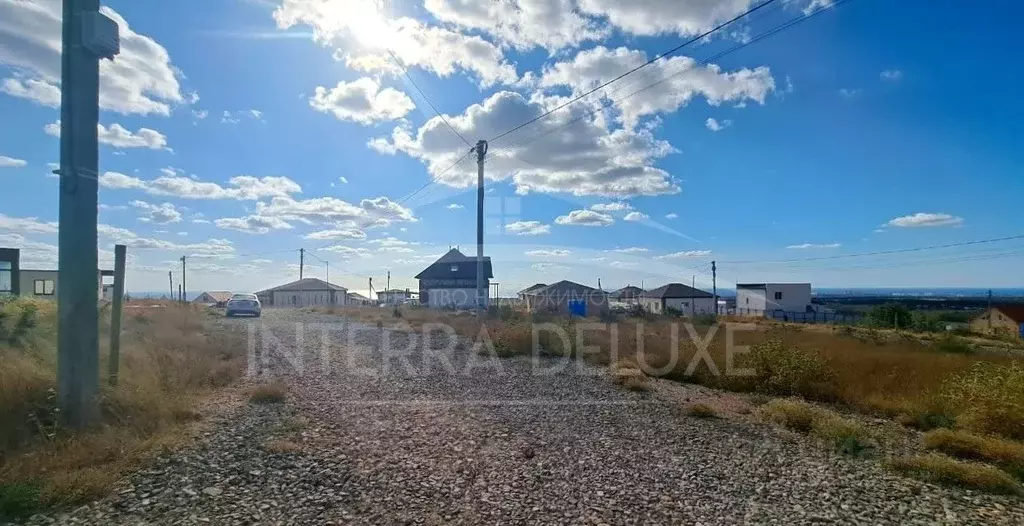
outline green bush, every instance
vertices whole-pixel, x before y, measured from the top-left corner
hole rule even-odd
[[[943,383],[941,397],[956,411],[958,424],[962,427],[976,432],[1000,435],[1019,440],[1024,438],[1024,367],[1017,363],[1006,365],[983,362],[978,362],[968,370],[952,377]]]
[[[973,352],[973,348],[968,344],[961,340],[951,335],[947,335],[934,344],[936,350],[944,353],[959,354],[969,354]]]
[[[875,306],[868,312],[866,319],[869,325],[876,328],[905,329],[911,328],[913,321],[913,315],[909,308],[904,305],[897,303],[889,303]]]
[[[787,347],[781,339],[770,339],[751,346],[749,357],[755,371],[756,390],[768,394],[788,396],[797,395],[813,399],[828,400],[834,397],[835,374],[818,352],[802,350],[795,347]]]
[[[23,346],[29,336],[39,325],[39,307],[35,301],[17,298],[0,303],[0,343],[5,343],[12,346]]]
[[[15,519],[29,515],[37,510],[40,506],[40,488],[37,484],[15,483],[9,483],[5,484],[0,484],[0,522],[4,522],[8,519]]]

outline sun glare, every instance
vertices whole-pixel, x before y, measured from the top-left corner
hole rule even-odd
[[[346,15],[349,19],[347,23],[350,32],[361,45],[368,48],[387,48],[392,42],[395,31],[384,15],[375,4],[375,2],[357,2]]]

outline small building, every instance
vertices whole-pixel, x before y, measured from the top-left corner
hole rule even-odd
[[[602,290],[566,280],[564,280],[539,289],[534,290],[524,295],[524,302],[527,309],[533,312],[554,312],[581,316],[596,315],[609,311],[609,300],[608,293]]]
[[[520,302],[526,303],[526,296],[537,290],[539,290],[547,286],[546,284],[542,283],[537,283],[525,289],[521,290],[516,294]]]
[[[993,306],[980,315],[970,321],[970,331],[980,333],[1008,333],[1024,339],[1024,304],[999,304]]]
[[[665,313],[671,311],[677,311],[684,316],[707,314],[715,314],[715,299],[711,293],[679,283],[670,283],[648,291],[643,291],[638,302],[647,310],[654,313]]]
[[[200,304],[211,305],[217,307],[225,307],[227,303],[232,297],[232,292],[228,291],[208,291],[202,293],[192,300],[193,303]]]
[[[624,304],[637,304],[644,292],[640,287],[628,285],[609,294],[610,301],[617,302]]]
[[[391,289],[389,290],[379,291],[376,293],[378,302],[389,305],[395,305],[404,303],[412,299],[412,294],[410,290],[406,289],[405,290],[399,289]]]
[[[475,308],[477,304],[477,271],[478,265],[476,257],[467,257],[458,250],[454,248],[414,277],[419,281],[419,299],[421,304],[435,308]],[[484,282],[482,303],[485,308],[489,305],[490,280],[493,276],[491,260],[485,256],[482,261]]]
[[[757,284],[736,284],[736,314],[741,315],[772,317],[777,317],[786,313],[804,313],[813,311],[812,302],[811,285],[807,283],[761,283]]]
[[[341,306],[347,304],[347,289],[338,285],[328,283],[318,278],[306,278],[258,292],[256,294],[263,307],[294,307],[317,306]]]
[[[58,270],[45,269],[30,269],[22,268],[20,264],[20,249],[14,248],[0,248],[0,295],[7,294],[56,300],[59,288]],[[104,284],[104,278],[112,278],[114,274],[112,270],[97,270],[97,300],[109,300],[112,293],[112,284]]]
[[[346,299],[347,305],[352,306],[366,306],[375,305],[378,303],[373,300],[362,295],[354,292],[349,292]]]

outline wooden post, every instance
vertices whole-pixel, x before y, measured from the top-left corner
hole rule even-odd
[[[122,311],[123,306],[126,250],[126,245],[115,245],[114,289],[113,294],[111,317],[110,350],[108,369],[108,384],[115,387],[118,381]]]

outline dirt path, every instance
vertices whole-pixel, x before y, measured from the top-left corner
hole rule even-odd
[[[232,325],[268,328],[282,345],[266,347],[266,376],[283,378],[291,390],[286,405],[248,405],[222,418],[196,447],[161,459],[105,500],[69,513],[32,518],[32,523],[125,524],[343,524],[554,523],[621,524],[675,523],[700,524],[834,523],[861,524],[1024,524],[1023,501],[925,485],[890,474],[871,462],[844,459],[769,426],[728,419],[706,420],[682,415],[678,403],[658,393],[630,393],[613,386],[600,370],[574,365],[559,369],[544,361],[547,372],[540,375],[528,359],[509,359],[490,364],[467,349],[429,350],[411,336],[366,326],[332,327],[329,346],[321,345],[322,324],[338,320],[307,313],[268,310],[261,321],[229,320]],[[276,439],[298,447],[296,452],[270,453],[266,445]],[[405,352],[381,352],[383,337]],[[295,344],[296,321],[304,322],[302,344]],[[302,373],[295,369],[301,355]],[[448,361],[456,372],[445,371]]]

